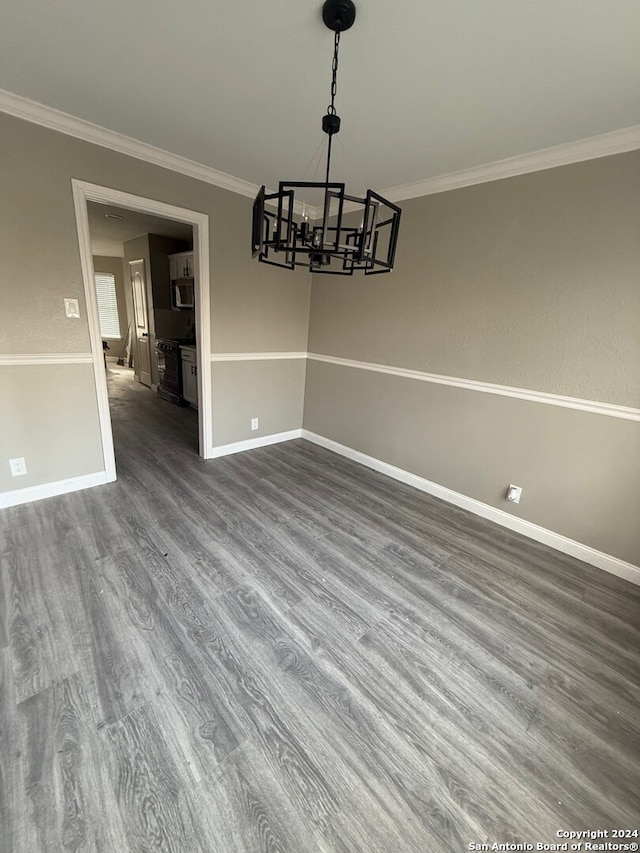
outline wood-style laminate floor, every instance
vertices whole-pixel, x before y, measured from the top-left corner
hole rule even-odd
[[[483,842],[558,843],[557,831],[640,827],[640,589],[300,440],[206,462],[196,456],[196,414],[167,404],[116,367],[110,377],[119,480],[113,484],[7,510],[1,513],[0,734],[1,853],[163,851],[221,853],[458,853]]]

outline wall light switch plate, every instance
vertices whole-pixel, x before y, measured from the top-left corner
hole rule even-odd
[[[256,431],[259,427],[259,419],[254,417],[251,421],[251,429]]]
[[[64,300],[65,309],[65,313],[68,318],[76,319],[80,318],[79,302],[78,299],[66,298]]]
[[[24,457],[11,459],[10,458],[9,463],[12,476],[18,476],[27,474],[27,469],[25,459]]]

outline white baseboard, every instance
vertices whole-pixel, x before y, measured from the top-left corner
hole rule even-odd
[[[29,487],[8,492],[0,493],[0,508],[5,508],[47,498],[104,484],[110,481],[105,470],[91,474]]]
[[[373,457],[307,430],[302,429],[302,437],[325,448],[466,510],[603,570],[640,586],[640,567],[632,564],[503,511]]]
[[[211,449],[207,458],[217,458],[273,444],[301,438],[303,432],[300,428],[288,431],[264,436],[257,438],[214,447]]]
[[[211,448],[209,458],[218,458],[252,449],[299,438],[303,438],[352,460],[525,536],[640,586],[640,567],[627,562],[484,503],[356,450],[305,429],[297,429]],[[116,478],[109,478],[106,471],[6,492],[0,494],[0,509],[22,504],[105,484]]]

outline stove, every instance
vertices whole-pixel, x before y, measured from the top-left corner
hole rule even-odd
[[[181,356],[180,355],[180,345],[193,344],[193,339],[183,338],[179,339],[165,338],[158,338],[156,342],[156,350],[158,369],[158,393],[164,399],[177,405],[188,405],[183,397]]]

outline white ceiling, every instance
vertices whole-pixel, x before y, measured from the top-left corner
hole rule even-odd
[[[187,224],[165,219],[129,209],[88,201],[87,206],[93,255],[124,256],[123,243],[133,238],[147,234],[153,234],[183,240],[192,246],[192,227]],[[120,215],[121,219],[116,219],[112,217]]]
[[[473,0],[360,0],[355,26],[342,35],[336,108],[344,123],[335,145],[335,179],[348,179],[351,193],[369,186],[381,190],[630,126],[640,124],[640,2],[636,0]],[[306,168],[324,137],[319,124],[328,104],[333,34],[321,23],[321,0],[179,0],[4,0],[0,36],[0,87],[254,183],[275,187],[279,180],[313,179]]]

